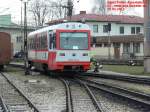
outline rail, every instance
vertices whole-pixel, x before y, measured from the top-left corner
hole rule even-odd
[[[25,98],[25,99],[28,103],[31,108],[34,109],[34,112],[40,112],[40,111],[32,102],[31,100],[30,102],[30,100],[18,87],[7,77],[4,73],[0,72],[1,75],[6,79],[8,83],[14,87],[18,93],[20,93],[21,96]]]
[[[65,85],[66,91],[66,106],[67,112],[74,112],[73,109],[72,99],[71,92],[71,91],[68,83],[65,79],[61,78],[60,79],[63,83]]]
[[[126,89],[120,87],[116,87],[105,83],[93,81],[88,79],[86,79],[83,77],[78,77],[79,79],[85,82],[88,86],[99,89],[112,94],[119,96],[135,101],[144,105],[150,106],[150,95],[144,94],[145,93],[140,93]]]
[[[101,102],[100,105],[92,91],[91,90],[88,86],[87,84],[86,84],[82,81],[78,79],[75,80],[77,81],[82,85],[83,85],[90,97],[91,98],[94,105],[98,112],[105,112],[105,111],[102,107]]]
[[[4,112],[9,112],[8,108],[7,108],[5,103],[4,102],[3,98],[0,96],[0,101],[2,108]]]

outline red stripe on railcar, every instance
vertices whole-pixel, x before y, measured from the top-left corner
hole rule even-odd
[[[55,62],[57,63],[53,63],[53,67],[49,69],[54,70],[62,70],[63,71],[65,66],[83,66],[83,69],[86,70],[90,69],[90,62]]]
[[[52,52],[54,51],[48,53],[48,68],[51,70],[55,70],[57,68],[56,63],[56,52]]]
[[[44,60],[34,59],[31,61],[38,63],[48,64],[48,60]]]

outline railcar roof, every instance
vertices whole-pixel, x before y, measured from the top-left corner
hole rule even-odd
[[[66,29],[70,30],[68,29],[73,30],[90,30],[89,26],[86,24],[81,23],[77,22],[66,22],[68,23],[63,23],[55,25],[50,26],[37,30],[30,33],[29,32],[29,36],[39,33],[50,30],[64,29],[68,30]]]

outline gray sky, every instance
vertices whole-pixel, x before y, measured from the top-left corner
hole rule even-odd
[[[20,21],[21,9],[21,1],[19,0],[0,0],[0,15],[7,14],[12,14],[12,20],[15,21]],[[80,2],[78,3],[73,4],[75,5],[75,13],[78,14],[80,10],[86,10],[88,14],[89,12],[90,14],[91,9],[94,5],[93,0],[80,0]],[[131,10],[126,13],[127,14],[132,15],[143,16],[143,8],[136,8],[135,10]]]

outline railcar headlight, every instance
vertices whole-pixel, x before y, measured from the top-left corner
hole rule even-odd
[[[65,56],[65,53],[61,53],[58,55],[62,56]]]

